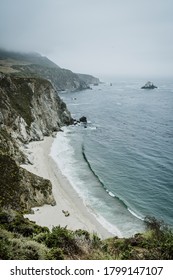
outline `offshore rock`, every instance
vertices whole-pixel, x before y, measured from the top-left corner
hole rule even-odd
[[[79,120],[80,122],[87,123],[87,118],[84,116],[82,116]]]
[[[156,86],[152,83],[152,82],[148,81],[143,87],[140,88],[143,89],[153,89],[158,87]]]

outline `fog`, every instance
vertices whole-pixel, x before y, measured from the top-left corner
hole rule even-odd
[[[34,51],[46,56],[63,68],[70,69],[75,72],[88,73],[99,76],[145,76],[151,79],[158,76],[171,77],[173,73],[173,18],[172,14],[173,8],[173,0],[77,0],[0,0],[0,47],[10,50],[21,51],[25,52]]]

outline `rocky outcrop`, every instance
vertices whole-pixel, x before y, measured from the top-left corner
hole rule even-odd
[[[24,78],[6,75],[1,73],[0,76],[0,194],[0,207],[6,208],[10,208],[21,211],[25,210],[29,211],[33,206],[40,206],[46,203],[53,205],[55,202],[52,193],[52,186],[49,180],[46,180],[29,172],[21,167],[20,166],[21,163],[26,163],[28,160],[26,156],[23,152],[24,145],[33,140],[42,140],[46,136],[51,135],[60,130],[61,126],[71,124],[73,121],[69,112],[66,107],[65,103],[61,100],[50,82],[40,78]]]
[[[42,140],[44,136],[50,135],[55,131],[59,131],[61,126],[70,124],[72,121],[70,114],[66,107],[65,103],[60,99],[50,82],[39,78],[23,78],[1,75],[0,80],[0,95],[1,93],[0,108],[1,112],[0,115],[0,119],[1,129],[5,127],[11,137],[23,143],[27,143],[32,140]]]
[[[97,78],[91,75],[85,74],[77,74],[80,79],[81,80],[87,84],[88,85],[96,85],[97,83],[97,86],[100,82],[101,81]]]
[[[23,77],[30,75],[31,76],[39,76],[45,79],[50,80],[53,85],[56,89],[58,91],[70,91],[83,90],[88,88],[88,86],[78,75],[67,69],[63,69],[58,67],[57,68],[53,67],[47,67],[40,65],[35,64],[32,64],[28,65],[16,65],[12,68],[18,71],[17,75]]]
[[[156,86],[152,83],[152,82],[148,81],[145,85],[140,88],[143,89],[154,89],[158,87]]]
[[[5,209],[14,209],[18,211],[29,211],[32,207],[36,206],[40,206],[46,203],[49,204],[54,204],[54,199],[52,193],[52,186],[49,180],[46,180],[29,172],[18,165],[13,158],[9,156],[4,154],[0,154],[0,189],[1,193],[0,198],[0,206]]]
[[[87,123],[87,118],[84,116],[83,116],[79,118],[79,121],[85,123]]]

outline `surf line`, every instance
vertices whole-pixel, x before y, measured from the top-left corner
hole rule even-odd
[[[143,217],[142,217],[138,215],[126,205],[126,203],[121,198],[110,191],[106,188],[104,184],[100,179],[99,177],[92,168],[90,163],[86,155],[85,151],[84,142],[82,145],[82,153],[83,157],[87,164],[90,170],[101,185],[109,196],[110,196],[116,200],[117,199],[121,204],[123,206],[129,211],[132,215],[141,220],[144,220]]]

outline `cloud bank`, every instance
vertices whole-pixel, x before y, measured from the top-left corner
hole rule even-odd
[[[70,69],[77,72],[91,73],[97,75],[104,75],[155,76],[171,76],[173,72],[173,19],[172,15],[173,3],[171,0],[99,0],[90,0],[86,1],[82,0],[12,0],[0,0],[1,5],[0,14],[0,47],[18,51],[36,51],[47,56],[62,67]]]

